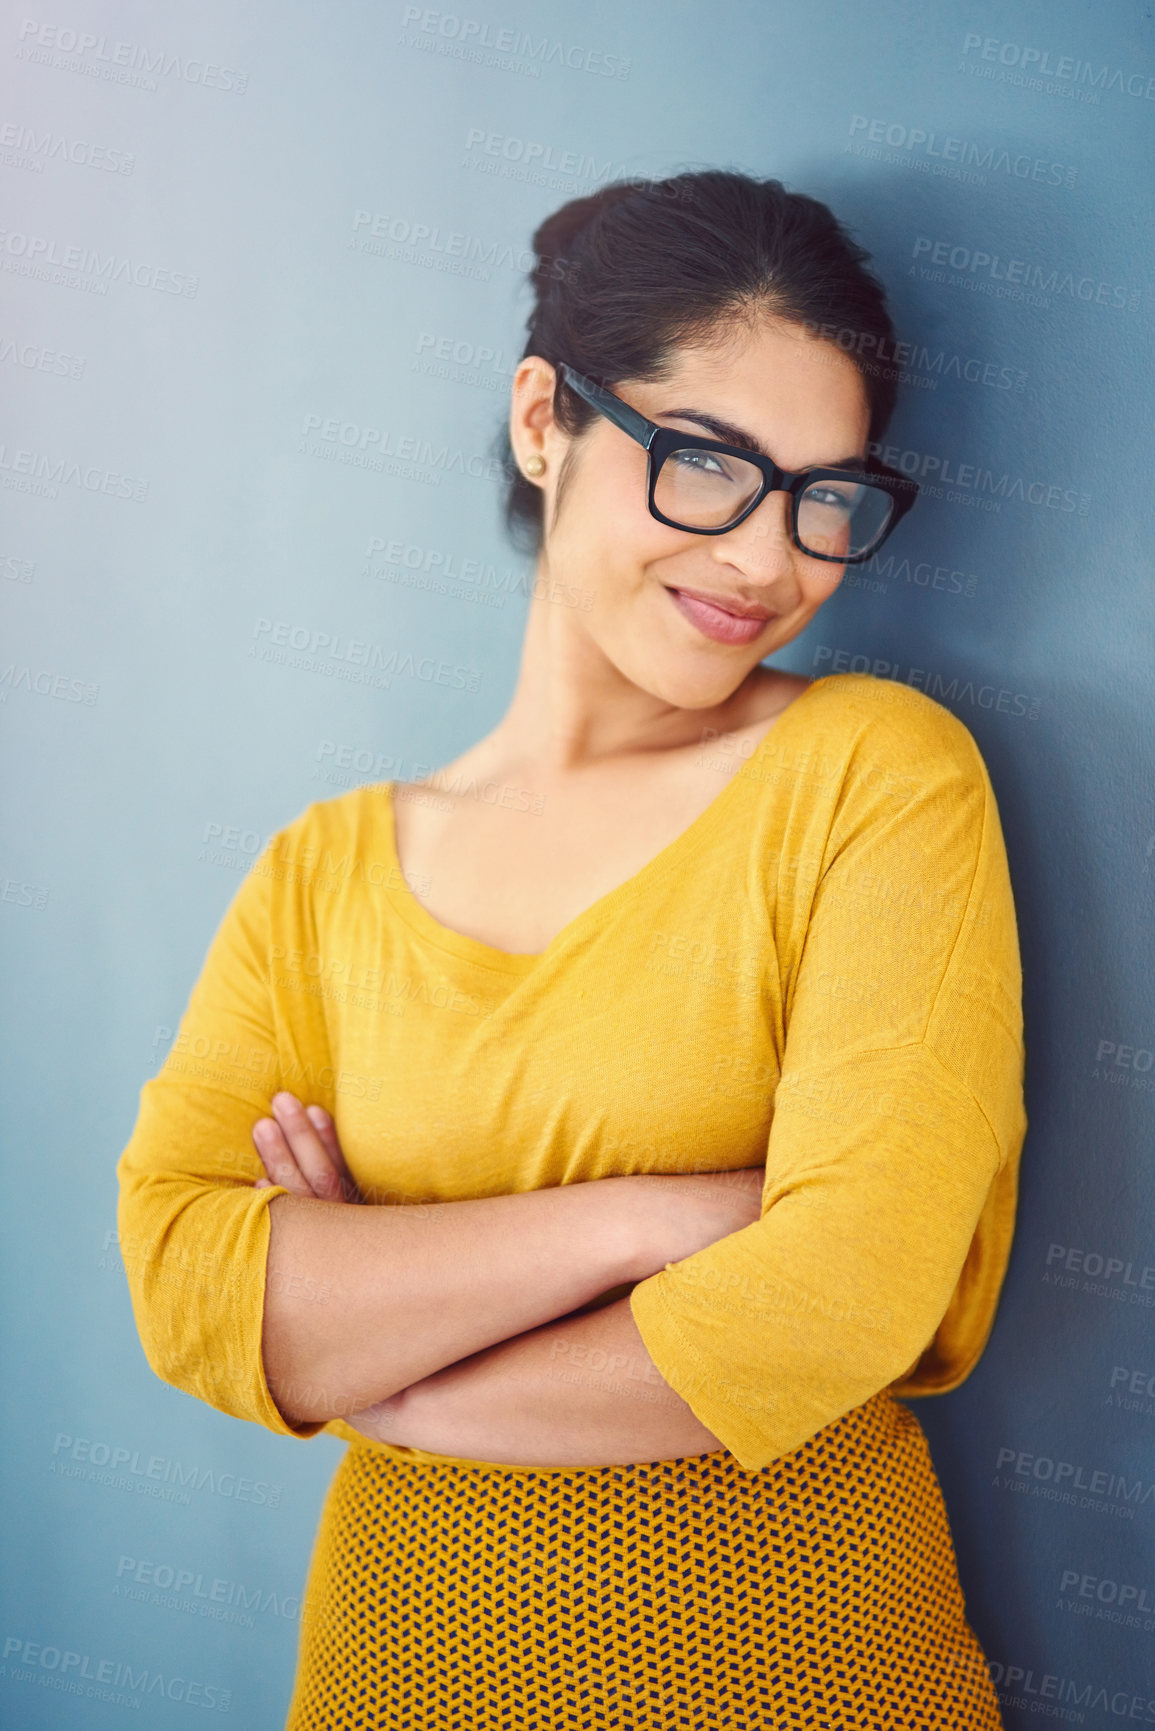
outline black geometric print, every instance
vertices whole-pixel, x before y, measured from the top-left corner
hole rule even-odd
[[[991,1674],[966,1615],[945,1505],[923,1432],[912,1412],[884,1390],[760,1472],[747,1474],[728,1452],[628,1466],[553,1471],[401,1461],[371,1448],[349,1447],[330,1488],[309,1574],[296,1688],[286,1731],[746,1731],[1002,1731]]]

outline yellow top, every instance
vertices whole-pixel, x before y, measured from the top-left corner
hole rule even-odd
[[[632,1286],[631,1311],[658,1370],[748,1472],[762,1469],[889,1385],[897,1396],[945,1392],[964,1381],[986,1345],[1009,1255],[1025,1126],[1020,957],[1004,841],[986,766],[966,725],[919,690],[856,672],[818,678],[784,711],[745,760],[704,750],[720,781],[711,805],[640,871],[576,916],[539,955],[510,954],[441,926],[403,880],[394,845],[391,783],[369,785],[312,805],[273,838],[225,912],[164,1067],[142,1087],[137,1125],[118,1165],[120,1238],[142,1345],[157,1375],[222,1410],[284,1434],[362,1436],[341,1423],[288,1425],[272,1401],[259,1353],[271,1198],[283,1190],[251,1188],[261,1171],[250,1130],[282,1087],[331,1110],[353,1176],[375,1201],[411,1204],[511,1193],[609,1176],[768,1165],[760,1220]],[[381,1443],[405,1459],[457,1459]]]

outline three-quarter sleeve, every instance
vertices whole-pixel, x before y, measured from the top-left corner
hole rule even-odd
[[[264,1373],[261,1346],[269,1233],[268,1204],[284,1187],[253,1188],[263,1170],[250,1136],[256,1119],[270,1115],[272,1096],[284,1085],[270,981],[270,914],[278,836],[242,881],[216,932],[171,1049],[159,1073],[142,1085],[137,1122],[118,1164],[118,1236],[139,1334],[147,1360],[159,1378],[231,1415],[259,1423],[278,1433],[309,1437],[322,1428],[320,1423],[288,1424],[274,1403]]]
[[[919,693],[899,691],[863,719],[836,788],[799,800],[768,871],[771,923],[784,992],[782,1057],[767,1145],[761,1220],[644,1280],[631,1293],[632,1314],[658,1371],[747,1471],[759,1471],[889,1385],[902,1394],[955,1387],[975,1364],[989,1332],[1009,1254],[1019,1153],[1025,1132],[1020,957],[1004,839],[987,770],[971,734],[957,718]]]

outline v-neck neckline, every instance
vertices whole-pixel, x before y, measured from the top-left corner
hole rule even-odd
[[[397,847],[394,805],[395,779],[376,785],[385,796],[384,836],[389,886],[393,907],[406,924],[432,944],[468,962],[514,975],[526,975],[565,943],[660,878],[712,835],[728,811],[736,784],[743,780],[749,767],[757,762],[785,719],[822,680],[815,679],[780,711],[751,753],[741,763],[724,786],[692,822],[628,878],[609,890],[567,922],[540,953],[508,952],[443,925],[421,903],[406,882]]]

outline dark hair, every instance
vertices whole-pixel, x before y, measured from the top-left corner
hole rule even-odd
[[[894,333],[882,285],[866,266],[871,256],[854,242],[826,205],[808,195],[787,191],[778,179],[757,179],[740,172],[707,169],[659,180],[631,179],[609,183],[592,195],[571,200],[541,222],[532,238],[537,262],[528,276],[535,295],[522,356],[538,355],[554,364],[563,360],[612,389],[621,379],[660,379],[673,349],[684,343],[708,340],[727,317],[752,319],[765,310],[801,325],[850,354],[863,378],[870,414],[869,439],[876,440],[886,428],[896,400],[896,369],[877,360],[894,354]],[[542,494],[516,467],[505,423],[495,443],[505,479],[504,521],[514,544],[536,554],[542,539]],[[574,435],[585,430],[596,412],[559,380],[553,401],[557,423]]]

